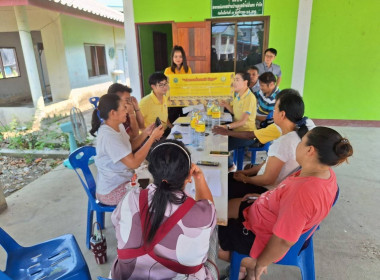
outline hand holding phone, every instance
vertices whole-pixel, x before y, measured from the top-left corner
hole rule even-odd
[[[155,121],[155,126],[158,127],[161,125],[161,121],[159,117],[157,117]]]

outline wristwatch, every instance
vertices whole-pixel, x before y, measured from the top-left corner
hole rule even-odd
[[[231,130],[232,129],[228,123],[226,126],[228,130]]]

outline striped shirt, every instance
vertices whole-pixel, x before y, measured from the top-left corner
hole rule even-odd
[[[276,100],[275,99],[276,95],[280,92],[280,90],[277,86],[274,91],[271,95],[267,96],[265,96],[265,95],[261,90],[257,92],[254,92],[255,97],[256,95],[257,101],[257,115],[261,116],[266,115],[268,115],[274,108]]]

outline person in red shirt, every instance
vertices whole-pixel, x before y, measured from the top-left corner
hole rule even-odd
[[[268,265],[281,259],[293,244],[295,244],[301,235],[320,223],[328,214],[333,204],[338,190],[335,174],[331,167],[347,161],[347,158],[353,154],[353,149],[349,141],[333,129],[325,127],[316,127],[307,133],[297,147],[296,152],[296,159],[302,169],[291,175],[280,183],[276,189],[264,193],[260,196],[255,194],[248,194],[242,199],[230,200],[229,217],[235,217],[235,219],[229,219],[227,227],[219,227],[219,237],[221,249],[219,253],[219,258],[229,261],[229,251],[236,251],[242,254],[250,255],[251,258],[243,258],[241,271],[243,275],[247,272],[247,279],[254,279],[259,280],[262,273],[266,271]]]

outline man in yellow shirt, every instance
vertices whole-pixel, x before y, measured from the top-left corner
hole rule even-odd
[[[139,105],[142,114],[144,118],[144,122],[145,128],[155,122],[156,118],[159,117],[164,128],[165,129],[169,129],[169,133],[172,126],[168,120],[168,107],[166,93],[168,90],[168,86],[169,86],[167,78],[164,74],[157,72],[152,74],[149,78],[149,83],[152,89],[151,93],[143,98],[140,102]],[[167,135],[165,131],[164,135]]]

